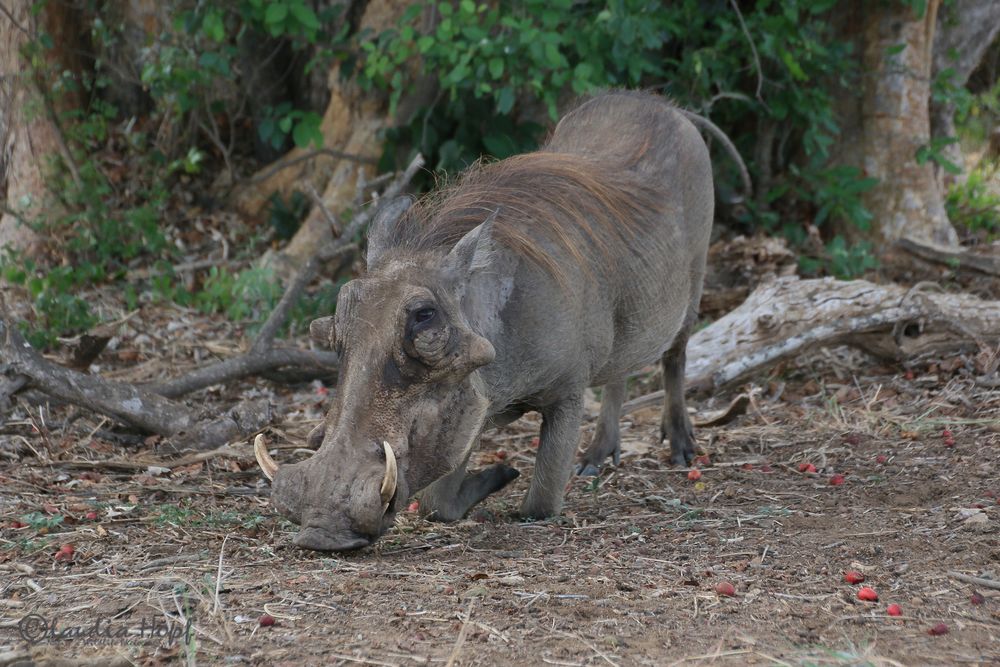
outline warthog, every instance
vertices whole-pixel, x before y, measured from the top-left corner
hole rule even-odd
[[[611,92],[589,99],[560,120],[550,140],[539,151],[474,166],[452,185],[409,206],[394,202],[380,208],[369,232],[366,275],[342,286],[335,315],[315,321],[311,331],[339,351],[341,363],[338,387],[325,422],[316,432],[319,449],[309,460],[278,467],[258,442],[258,462],[273,481],[272,502],[279,512],[302,527],[293,542],[301,547],[326,551],[350,550],[373,543],[393,522],[396,512],[418,491],[421,513],[439,520],[455,520],[520,474],[502,463],[470,475],[466,465],[483,429],[506,424],[533,409],[543,417],[533,478],[520,510],[522,517],[541,518],[559,514],[574,463],[587,387],[602,386],[602,405],[595,435],[576,466],[577,473],[594,474],[609,455],[617,464],[620,454],[619,416],[628,374],[661,358],[666,396],[660,435],[669,439],[674,463],[687,466],[693,458],[693,435],[684,400],[685,348],[699,305],[714,205],[712,172],[706,144],[685,114],[657,96],[634,92]]]

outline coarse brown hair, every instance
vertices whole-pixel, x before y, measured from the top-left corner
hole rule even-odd
[[[635,237],[660,216],[663,206],[662,193],[643,183],[642,175],[625,165],[603,163],[587,155],[542,150],[493,162],[482,161],[472,166],[454,182],[422,198],[407,211],[397,228],[393,245],[419,250],[452,247],[466,234],[494,213],[493,233],[496,240],[560,278],[563,272],[556,259],[544,248],[546,240],[563,248],[581,268],[590,265],[585,254],[587,243],[608,259],[618,256]]]

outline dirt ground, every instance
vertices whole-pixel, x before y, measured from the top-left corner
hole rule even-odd
[[[859,665],[1000,665],[1000,389],[978,386],[962,359],[925,361],[907,368],[886,367],[840,349],[805,357],[758,379],[754,401],[747,413],[728,425],[699,430],[701,480],[668,464],[665,445],[656,444],[658,413],[653,408],[624,418],[624,463],[595,479],[574,479],[562,518],[525,524],[513,516],[530,480],[537,420],[531,415],[484,440],[479,466],[505,458],[524,474],[458,524],[434,524],[407,512],[377,545],[352,554],[323,555],[291,546],[295,527],[275,515],[248,443],[235,444],[236,454],[168,461],[156,456],[156,441],[124,437],[108,422],[76,410],[17,407],[0,431],[0,664],[379,665]],[[232,351],[216,341],[238,340],[239,332],[218,323],[169,328],[166,323],[195,318],[190,312],[165,312],[162,321],[134,321],[100,368],[108,376],[132,381],[163,370],[162,341],[173,336],[173,373]],[[194,396],[212,410],[251,395],[269,396],[282,419],[266,433],[285,463],[309,455],[298,447],[322,413],[327,389],[316,383],[289,389],[260,380]],[[694,404],[700,411],[726,404],[729,395]],[[857,599],[862,585],[877,591],[877,603]],[[864,575],[863,585],[845,582],[846,570]],[[636,380],[633,396],[651,388],[649,378]],[[887,615],[890,604],[900,605],[902,616]],[[592,431],[595,405],[582,437]],[[716,592],[727,581],[735,595]]]

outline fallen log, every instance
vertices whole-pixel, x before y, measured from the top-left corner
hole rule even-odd
[[[921,283],[911,288],[890,284],[881,285],[862,280],[841,281],[831,278],[804,280],[795,277],[782,277],[759,287],[739,307],[692,336],[687,347],[687,389],[695,395],[707,395],[738,385],[773,365],[818,347],[849,345],[884,359],[900,361],[927,355],[947,356],[963,353],[975,353],[978,373],[985,377],[995,373],[1000,362],[1000,302],[987,301],[970,294],[942,292],[934,283]],[[662,390],[633,399],[623,406],[623,415],[662,402]]]

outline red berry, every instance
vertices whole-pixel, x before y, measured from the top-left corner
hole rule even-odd
[[[841,485],[845,483],[845,479],[844,475],[840,474],[835,474],[830,478],[829,483],[830,485],[837,486]]]
[[[699,465],[706,466],[711,466],[710,458],[706,455],[700,455],[695,458],[694,462]]]
[[[888,456],[884,455],[885,454],[881,454],[876,457],[876,462],[880,464],[885,464],[888,460]]]
[[[811,463],[799,463],[798,469],[800,473],[817,473],[817,468]]]
[[[85,519],[92,521],[96,520],[100,517],[96,511],[88,511],[85,515]]]
[[[530,442],[530,446],[533,448],[538,448],[540,443],[540,438],[538,437],[534,437]]]
[[[952,438],[953,434],[951,430],[946,428],[942,432],[942,437],[946,439]]]
[[[267,627],[274,626],[276,622],[275,618],[268,614],[263,614],[259,619],[259,625],[263,627]]]
[[[857,597],[861,600],[874,602],[878,600],[878,594],[871,588],[867,587],[863,587],[857,592]]]
[[[507,458],[508,457],[508,453],[505,449],[500,449],[495,452],[495,457],[499,460],[503,460]]]
[[[9,523],[10,528],[14,529],[18,529],[22,528],[27,527],[28,524],[15,520],[14,520]]]
[[[730,597],[735,596],[735,588],[733,584],[726,581],[718,583],[715,589],[718,595]]]
[[[928,634],[937,636],[947,634],[949,630],[948,626],[944,623],[938,623],[928,630]]]
[[[861,573],[856,571],[847,571],[844,575],[845,581],[850,584],[857,584],[862,582],[865,580],[865,576]]]
[[[976,605],[981,605],[985,603],[985,597],[978,592],[973,592],[970,599],[971,604]]]
[[[687,476],[690,481],[696,481],[701,478],[702,474],[699,470],[696,469],[689,471]]]
[[[746,463],[741,466],[741,468],[746,471],[751,471],[754,469],[753,464],[749,463]]]
[[[954,447],[955,443],[954,439],[949,437],[944,440],[944,446],[949,448]]]
[[[902,610],[899,604],[890,604],[887,608],[886,613],[890,616],[896,616],[894,617],[902,616]]]
[[[407,510],[409,512],[415,512],[418,510],[419,506],[419,501],[415,500],[408,505]]]
[[[64,544],[59,549],[55,555],[55,561],[72,561],[75,551],[73,544]]]

